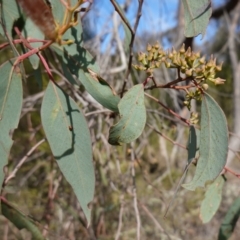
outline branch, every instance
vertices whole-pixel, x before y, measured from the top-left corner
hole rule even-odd
[[[27,159],[44,141],[45,143],[45,139],[43,139],[41,140],[30,149],[26,155],[22,158],[14,169],[5,180],[3,185],[5,186],[9,181],[10,180],[15,177],[17,172]]]
[[[135,167],[134,165],[135,161],[135,157],[133,147],[133,142],[131,145],[131,172],[133,184],[132,195],[133,193],[133,202],[135,213],[137,224],[137,240],[140,240],[140,237],[141,221],[138,206],[137,196],[136,187],[135,171]]]

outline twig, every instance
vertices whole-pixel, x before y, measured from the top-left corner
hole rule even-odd
[[[155,101],[160,105],[163,107],[170,113],[185,123],[185,124],[190,125],[190,122],[186,119],[182,117],[178,114],[159,101],[158,99],[146,93],[145,94],[145,95]]]
[[[113,5],[121,18],[126,25],[130,31],[132,36],[131,35],[131,40],[129,46],[129,54],[128,67],[127,72],[126,72],[124,81],[123,86],[121,92],[121,97],[122,97],[125,90],[126,85],[127,83],[128,77],[130,73],[132,67],[133,49],[133,45],[135,38],[136,33],[139,22],[142,14],[142,10],[143,0],[138,0],[139,3],[137,13],[137,17],[134,26],[134,28],[132,29],[128,22],[129,21],[126,21],[124,16],[123,16],[122,12],[118,11],[118,8],[116,3],[114,0],[110,0]]]
[[[151,219],[159,230],[165,234],[166,234],[169,240],[171,240],[171,238],[168,234],[163,228],[157,220],[153,215],[143,203],[139,202],[139,204],[145,212]]]
[[[176,145],[182,148],[187,150],[187,148],[185,146],[178,143],[174,141],[170,138],[163,134],[159,131],[149,124],[147,122],[148,127],[149,127],[155,131],[157,133],[163,137],[174,145]]]
[[[232,174],[236,177],[240,179],[240,173],[237,173],[227,167],[224,167],[224,171],[227,172],[231,173]]]
[[[165,84],[158,85],[154,85],[146,88],[143,90],[151,90],[157,88],[169,88],[178,89],[178,88],[179,87],[179,89],[183,88],[188,88],[195,87],[195,85],[191,85],[183,86],[174,86],[175,84],[186,81],[192,80],[192,77],[189,77],[185,78],[178,78],[172,81]]]
[[[135,170],[135,165],[134,167],[135,159],[133,148],[133,142],[131,145],[131,172],[133,184],[132,194],[133,196],[133,204],[135,212],[136,219],[137,223],[137,240],[140,240],[140,236],[141,222],[138,206],[137,196],[136,187]]]
[[[45,139],[43,139],[41,140],[30,149],[26,155],[22,158],[14,169],[5,180],[4,182],[4,186],[13,178],[14,178],[17,172],[27,159],[44,141],[45,143]]]
[[[121,195],[120,198],[121,206],[120,204],[121,208],[120,206],[119,216],[118,227],[117,232],[115,236],[115,240],[118,240],[120,237],[122,228],[122,224],[123,220],[122,222],[124,208],[123,195]]]

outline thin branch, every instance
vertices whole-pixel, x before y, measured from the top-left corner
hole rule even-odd
[[[128,23],[123,19],[123,20],[127,25],[132,34],[131,41],[129,45],[129,56],[128,67],[127,72],[126,72],[124,81],[123,86],[121,92],[121,97],[122,97],[125,90],[126,85],[128,80],[128,77],[131,71],[132,66],[133,50],[133,45],[135,38],[136,33],[140,19],[142,14],[142,10],[143,0],[138,0],[139,3],[137,13],[137,17],[134,25],[134,29],[132,30]],[[113,0],[109,0],[112,2],[113,2]]]
[[[224,171],[227,172],[231,173],[232,174],[236,177],[240,179],[240,173],[237,173],[227,167],[224,167]]]
[[[163,137],[174,145],[180,146],[179,147],[187,150],[186,146],[183,145],[178,143],[178,142],[173,141],[172,139],[163,134],[159,131],[156,129],[151,125],[147,123],[147,126],[152,129],[158,134]]]
[[[43,139],[41,140],[30,149],[26,155],[22,158],[14,169],[5,180],[4,183],[4,187],[9,181],[10,180],[15,177],[17,172],[27,159],[42,143],[46,141],[47,140]]]
[[[133,204],[135,212],[136,219],[137,223],[137,240],[140,240],[140,237],[141,221],[138,206],[137,194],[136,190],[136,186],[135,171],[135,156],[133,148],[133,142],[131,145],[131,171],[133,186],[132,192],[133,198]]]
[[[120,238],[121,234],[123,219],[124,204],[123,199],[123,195],[121,195],[120,198],[121,206],[120,204],[121,208],[120,206],[119,216],[118,227],[117,232],[115,236],[115,240],[118,240]]]
[[[182,117],[171,109],[169,108],[161,102],[156,98],[146,93],[145,94],[145,95],[155,101],[164,108],[170,113],[176,117],[177,118],[184,122],[185,124],[190,125],[190,122],[186,119]]]
[[[154,223],[157,228],[162,232],[167,235],[168,239],[172,240],[171,239],[171,238],[168,234],[163,228],[154,216],[143,203],[139,202],[139,204],[145,212],[150,218]]]

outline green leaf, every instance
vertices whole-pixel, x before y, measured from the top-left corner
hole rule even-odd
[[[129,53],[130,49],[130,45],[133,35],[132,37],[132,33],[130,29],[128,28],[131,27],[131,26],[128,20],[125,15],[125,14],[119,4],[115,1],[114,0],[115,5],[115,9],[119,14],[120,12],[120,16],[123,22],[123,24],[125,36],[124,46],[126,53]]]
[[[118,108],[117,106],[120,100],[119,96],[117,96],[113,90],[107,82],[98,75],[99,67],[95,60],[91,55],[85,48],[81,47],[82,42],[81,37],[81,30],[79,33],[76,28],[72,28],[71,30],[66,33],[66,39],[74,39],[75,43],[65,47],[54,45],[53,48],[62,59],[66,66],[63,68],[66,78],[69,73],[75,76],[77,81],[83,85],[88,93],[97,101],[102,105],[107,108],[115,112],[118,112]],[[70,80],[72,82],[71,77]]]
[[[198,187],[204,187],[208,181],[213,181],[221,172],[225,165],[228,149],[228,132],[226,119],[224,114],[222,110],[216,102],[212,97],[205,93],[202,98],[201,115],[201,132],[200,136],[199,157],[195,174],[193,180],[189,183],[183,185],[186,189],[190,190],[194,190]]]
[[[56,0],[50,0],[52,11],[54,18],[57,24],[61,25],[64,18],[64,14],[66,9],[66,5],[65,7],[61,2],[62,1]],[[75,6],[78,1],[79,0],[71,0],[71,7]]]
[[[12,37],[12,29],[14,21],[19,18],[20,14],[20,10],[16,2],[17,1],[1,0],[0,1],[1,10],[0,15],[0,19],[2,19],[4,20],[4,24],[6,28],[6,30],[10,38]],[[0,27],[0,35],[1,33],[4,37],[5,35],[4,31],[1,25]]]
[[[32,73],[34,77],[34,78],[38,84],[40,90],[41,89],[43,88],[43,86],[42,74],[41,70],[40,65],[37,69],[33,69]]]
[[[63,174],[72,187],[80,203],[89,224],[91,211],[87,205],[93,200],[95,180],[92,156],[92,151],[91,140],[89,130],[84,116],[81,112],[77,104],[57,86],[51,82],[49,83],[44,96],[41,110],[42,124],[54,156]]]
[[[24,33],[27,33],[23,35],[25,35],[25,38],[33,38],[41,40],[44,40],[45,38],[45,37],[41,30],[37,27],[36,26],[30,18],[27,18],[24,29],[25,29]],[[40,59],[39,58],[37,55],[38,54],[34,54],[29,57],[29,60],[33,68],[34,69],[36,70],[38,68]],[[41,44],[43,43],[39,43],[35,42],[37,43],[30,43],[33,48],[37,48],[43,45]]]
[[[222,197],[222,191],[224,184],[225,181],[223,176],[221,174],[216,180],[207,187],[207,190],[205,194],[205,197],[201,204],[200,211],[200,217],[203,223],[205,223],[209,222],[217,211],[220,205]]]
[[[45,240],[41,232],[33,221],[27,217],[19,211],[16,208],[5,201],[2,200],[1,202],[2,210],[2,214],[9,220],[20,230],[25,228],[26,229],[30,232],[32,233],[32,239],[37,240]]]
[[[190,129],[189,136],[187,150],[188,148],[188,164],[192,163],[191,162],[195,157],[197,149],[197,140],[196,131],[194,127],[195,126],[190,126]]]
[[[120,145],[123,143],[127,143],[131,142],[140,136],[145,126],[146,120],[146,111],[144,101],[144,89],[143,84],[138,84],[131,88],[124,96],[120,101],[118,105],[120,114],[120,121],[115,125],[110,128],[109,140],[108,140],[110,144],[115,145]]]
[[[3,168],[7,164],[8,158],[9,153],[13,142],[10,133],[16,128],[17,128],[20,116],[22,104],[22,99],[23,93],[22,86],[21,75],[16,73],[14,70],[12,62],[9,61],[0,66],[0,74],[1,78],[0,83],[0,138],[0,184],[1,187],[4,179],[4,175]]]
[[[240,198],[237,198],[231,206],[228,211],[221,225],[219,233],[218,240],[226,240],[230,238],[233,232],[237,222],[240,216]]]
[[[210,0],[200,0],[202,1],[196,0],[182,0],[184,11],[185,32],[185,36],[188,37],[192,37],[196,36],[200,34],[204,35],[205,32],[209,21],[209,19],[212,13],[211,3]]]

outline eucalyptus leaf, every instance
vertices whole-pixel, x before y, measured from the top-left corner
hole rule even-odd
[[[42,105],[41,112],[42,122],[44,130],[54,156],[59,166],[59,167],[66,179],[72,187],[79,201],[89,224],[90,222],[91,211],[88,206],[93,199],[94,192],[95,178],[92,157],[92,150],[90,133],[84,116],[76,103],[56,85],[51,82],[50,81],[45,93]]]
[[[118,108],[117,106],[120,100],[120,99],[108,83],[104,79],[99,76],[99,67],[95,59],[91,55],[82,45],[81,29],[72,28],[65,34],[66,38],[74,40],[74,43],[64,47],[55,45],[54,44],[53,48],[56,52],[62,59],[64,65],[63,69],[66,77],[68,77],[72,83],[73,78],[69,78],[69,73],[71,73],[75,78],[78,84],[82,84],[90,95],[103,106],[115,112],[118,112]]]
[[[228,131],[226,118],[222,110],[216,102],[212,97],[205,93],[202,98],[201,115],[201,132],[200,136],[199,157],[197,165],[195,174],[193,180],[189,183],[183,185],[186,189],[190,190],[194,190],[198,187],[204,187],[206,183],[214,180],[220,174],[226,163],[227,154],[228,150]]]
[[[1,78],[0,85],[0,141],[0,184],[1,187],[4,179],[4,174],[3,169],[5,165],[6,165],[8,161],[8,157],[13,141],[11,136],[15,128],[17,128],[20,116],[22,104],[23,92],[22,87],[21,74],[17,73],[17,66],[14,70],[13,63],[9,61],[4,63],[4,64],[0,66],[0,74]]]
[[[226,214],[220,227],[219,236],[218,235],[218,240],[228,240],[231,236],[233,232],[237,222],[240,216],[240,199],[238,196],[228,210],[227,214]]]
[[[200,0],[202,1],[196,0],[182,0],[184,11],[185,32],[185,36],[188,37],[192,37],[196,36],[200,34],[204,35],[205,32],[209,21],[209,19],[212,13],[211,2],[210,0]]]
[[[139,137],[143,130],[145,126],[146,120],[146,110],[144,102],[144,89],[143,84],[138,84],[131,88],[124,96],[120,101],[118,105],[119,110],[120,114],[120,121],[115,125],[110,128],[109,138],[108,140],[110,144],[115,145],[120,145],[123,143],[129,143]]]
[[[2,213],[5,217],[15,225],[19,230],[23,229],[27,229],[32,235],[32,239],[37,240],[45,240],[45,239],[41,232],[36,225],[36,223],[28,217],[15,208],[14,206],[10,204],[5,201],[1,201]]]
[[[189,165],[194,158],[195,158],[197,149],[197,139],[196,130],[194,126],[190,126],[189,136],[187,149],[188,151],[188,163]]]
[[[222,192],[225,180],[223,176],[221,174],[216,180],[207,187],[207,191],[206,191],[204,199],[201,204],[200,211],[200,217],[203,223],[205,223],[209,222],[217,211],[220,205],[222,198]]]
[[[4,0],[0,0],[0,8],[1,6],[0,13],[0,19],[3,19],[4,22],[3,23],[6,29],[6,31],[9,37],[11,38],[12,36],[12,32],[13,24],[20,16],[20,9],[16,2],[17,1]],[[4,36],[5,36],[5,34],[4,30],[0,24],[0,34]]]
[[[26,30],[24,32],[26,33],[25,37],[28,38],[35,38],[40,40],[44,40],[45,37],[41,30],[37,27],[36,26],[30,18],[27,18],[24,29]],[[40,59],[39,58],[37,54],[34,54],[29,57],[29,60],[33,68],[34,69],[36,70],[38,68]],[[37,48],[41,46],[43,44],[41,43],[37,42],[35,43],[31,43],[31,45],[33,48]]]

